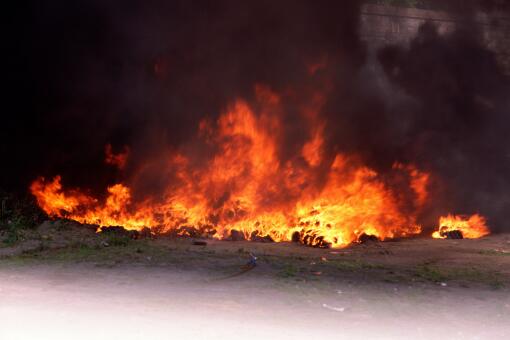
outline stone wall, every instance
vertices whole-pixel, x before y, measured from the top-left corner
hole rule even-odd
[[[407,44],[416,34],[420,26],[427,21],[433,21],[437,26],[440,33],[443,34],[454,30],[464,22],[462,20],[444,12],[418,9],[379,5],[365,5],[362,10],[361,25],[361,35],[363,40],[367,42],[369,47],[374,49],[387,44]],[[506,73],[510,75],[510,13],[480,13],[476,15],[475,24],[479,26],[481,35],[478,37],[483,44],[496,53],[499,61]]]

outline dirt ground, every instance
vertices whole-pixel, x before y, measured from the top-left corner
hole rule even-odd
[[[254,339],[309,339],[317,336],[334,339],[431,339],[507,339],[510,331],[510,235],[495,235],[477,240],[450,240],[412,239],[389,242],[371,242],[342,249],[317,249],[289,243],[281,244],[206,240],[207,246],[193,245],[193,239],[158,238],[132,239],[121,233],[96,233],[82,226],[57,222],[46,222],[35,230],[19,235],[16,242],[3,243],[0,252],[0,339]],[[250,270],[243,266],[251,259],[251,254],[257,257],[257,265]]]

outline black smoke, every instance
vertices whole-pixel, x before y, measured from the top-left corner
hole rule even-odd
[[[504,228],[505,208],[509,203],[510,143],[508,137],[509,82],[495,56],[480,43],[479,25],[473,25],[478,10],[504,10],[505,3],[495,1],[441,1],[442,6],[465,23],[452,33],[441,36],[433,23],[426,23],[409,46],[386,46],[376,53],[376,68],[359,33],[361,1],[231,1],[119,1],[73,1],[29,2],[12,10],[8,25],[4,84],[9,88],[2,116],[0,154],[2,161],[0,188],[11,191],[25,191],[31,180],[41,175],[48,177],[61,174],[66,185],[84,187],[101,193],[105,186],[123,177],[142,176],[143,192],[157,192],[171,176],[158,161],[163,153],[187,143],[195,133],[199,121],[206,117],[214,119],[234,97],[252,99],[254,84],[264,84],[278,93],[298,84],[314,87],[306,66],[327,56],[328,64],[321,72],[331,83],[332,89],[322,113],[327,123],[327,143],[330,154],[340,151],[359,154],[366,163],[382,173],[389,172],[395,161],[412,163],[436,175],[432,191],[434,203],[424,217],[450,212],[486,214],[497,228]],[[290,158],[298,152],[307,136],[307,126],[293,114],[301,103],[295,98],[284,103],[288,112],[281,136],[281,159]],[[124,174],[104,165],[104,147],[108,142],[120,152],[125,144],[131,147],[131,160]],[[142,161],[151,160],[143,171],[139,171]]]
[[[401,156],[423,167],[441,175],[441,182],[437,183],[438,209],[443,211],[479,211],[490,216],[494,226],[503,226],[506,215],[505,210],[510,200],[508,189],[508,174],[510,170],[510,144],[507,137],[510,104],[508,96],[510,89],[508,79],[504,76],[494,54],[486,50],[474,38],[478,34],[469,27],[462,27],[450,35],[440,36],[433,24],[429,23],[420,28],[418,35],[408,48],[388,47],[379,52],[379,58],[390,81],[412,98],[412,103],[396,106],[394,114],[408,123],[392,137],[403,142],[397,145]]]

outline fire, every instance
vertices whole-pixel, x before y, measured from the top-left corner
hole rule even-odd
[[[88,206],[96,202],[94,199],[74,190],[67,193],[62,192],[61,177],[57,175],[50,183],[46,183],[42,178],[32,183],[30,190],[35,196],[40,207],[47,213],[55,216],[64,217],[67,212],[76,211],[82,206]]]
[[[296,238],[308,245],[342,247],[358,240],[361,235],[372,235],[382,240],[419,234],[421,230],[416,217],[428,198],[427,188],[429,175],[410,164],[396,164],[390,174],[382,175],[363,165],[356,155],[327,152],[325,145],[326,125],[318,120],[316,110],[320,110],[320,100],[304,107],[300,115],[310,122],[310,134],[294,157],[282,159],[279,148],[283,118],[286,114],[279,95],[263,87],[256,87],[256,106],[241,99],[235,100],[216,121],[204,120],[199,124],[197,139],[203,150],[210,150],[209,157],[197,160],[195,154],[187,149],[169,152],[165,171],[176,176],[164,191],[164,196],[138,200],[134,199],[129,184],[121,183],[108,187],[105,200],[92,197],[79,190],[64,190],[59,175],[50,181],[39,177],[30,188],[40,207],[50,216],[67,218],[104,227],[123,226],[128,229],[140,229],[148,227],[157,232],[189,233],[190,229],[219,239],[228,238],[233,229],[243,233],[248,240],[257,237],[269,237],[276,241],[289,241]],[[112,157],[111,147],[107,147],[107,162],[124,166],[128,158]],[[399,195],[395,186],[390,185],[387,176],[394,176],[410,195]]]
[[[478,214],[473,215],[468,217],[462,216],[449,215],[445,217],[440,217],[438,230],[433,233],[433,238],[447,238],[446,233],[453,231],[460,231],[463,237],[473,239],[480,238],[489,234],[490,233],[484,217]]]

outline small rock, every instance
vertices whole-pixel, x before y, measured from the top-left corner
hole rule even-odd
[[[246,239],[243,233],[237,230],[233,229],[232,229],[230,233],[230,238],[228,238],[232,241],[245,241]]]
[[[201,246],[207,246],[207,242],[206,241],[196,240],[192,242],[192,245]]]
[[[378,236],[370,235],[363,233],[358,238],[357,242],[363,244],[369,242],[377,242],[380,240],[376,237]]]

